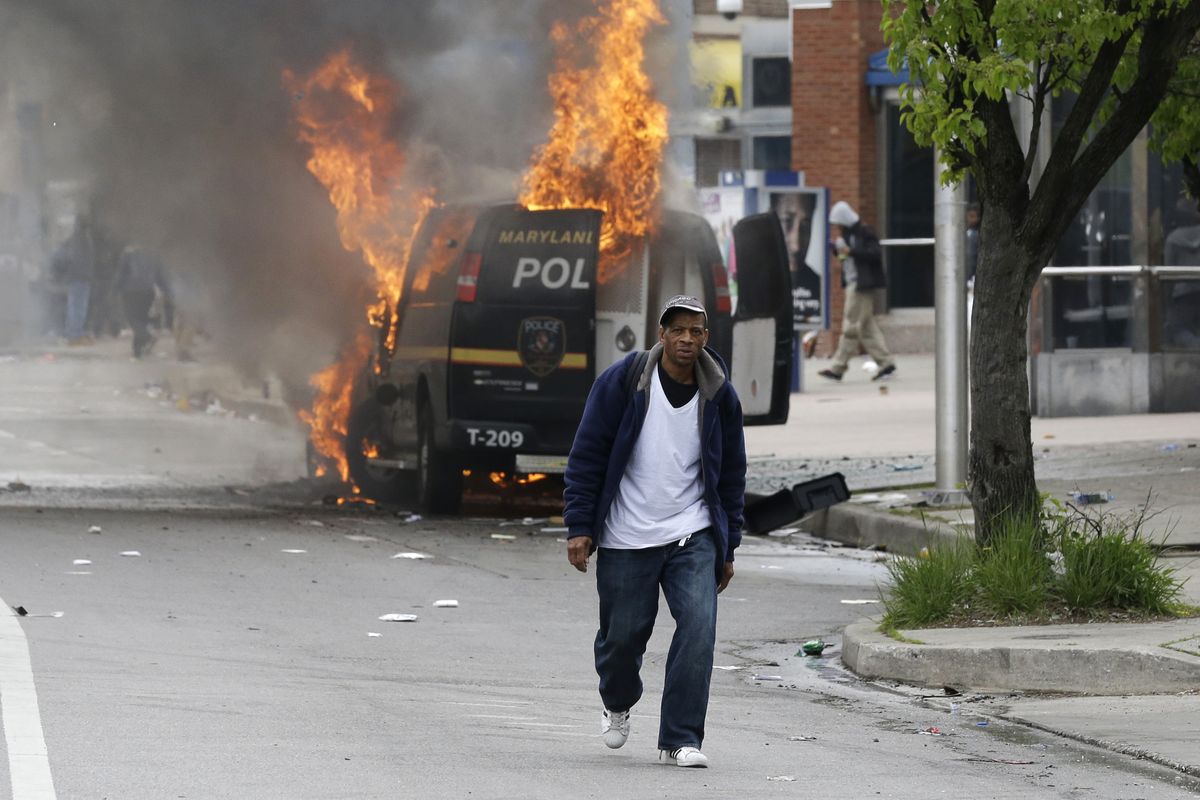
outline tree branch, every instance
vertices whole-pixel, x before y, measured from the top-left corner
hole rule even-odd
[[[1040,131],[1049,89],[1050,78],[1053,68],[1053,61],[1048,65],[1044,66],[1039,62],[1036,66],[1038,73],[1038,79],[1034,94],[1032,128],[1025,160],[1020,179],[1021,183],[1028,185],[1036,159],[1038,150]]]

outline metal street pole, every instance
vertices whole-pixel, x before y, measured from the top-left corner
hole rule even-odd
[[[965,261],[965,191],[962,184],[946,187],[941,184],[942,167],[940,158],[935,160],[935,205],[934,209],[935,245],[935,320],[936,482],[938,491],[952,491],[960,488],[966,479],[968,415],[968,381]]]

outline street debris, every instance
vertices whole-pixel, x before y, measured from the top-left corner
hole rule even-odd
[[[798,735],[800,736],[789,736],[787,741],[815,741],[819,737],[813,736]]]
[[[1008,765],[1032,765],[1037,763],[1033,761],[1023,760],[999,759],[983,756],[974,756],[962,759],[969,762],[975,762],[992,763]]]
[[[713,669],[725,671],[734,671],[739,670],[744,668],[742,666],[734,665],[714,665]]]
[[[423,520],[422,519],[422,515],[414,513],[405,518],[400,521],[407,524]]]
[[[447,599],[443,600],[438,600],[433,604],[435,608],[458,608],[459,604],[457,600],[453,599]]]
[[[783,537],[790,536],[801,531],[797,528],[783,528],[778,530],[770,531],[767,535],[771,537]]]
[[[382,637],[382,634],[377,632],[369,632],[368,631],[367,636],[371,638],[378,638]]]
[[[937,727],[930,727],[923,730],[913,732],[919,735],[940,736],[945,736],[950,735],[943,732]]]
[[[70,575],[76,575],[81,576],[94,574],[90,571],[76,571],[66,571],[65,574]]]
[[[238,496],[248,496],[252,493],[245,489],[240,488],[231,486],[225,486],[224,488],[227,493],[232,494]]]
[[[914,471],[920,469],[922,465],[918,463],[893,463],[890,468],[894,471]]]
[[[301,519],[300,524],[307,525],[315,527],[323,527],[326,525],[324,523],[318,520],[310,519],[302,520]]]
[[[761,675],[757,674],[753,676],[753,681],[782,681],[783,677],[779,675]]]
[[[982,720],[975,723],[975,726],[980,728],[989,726],[989,720]]]
[[[493,533],[490,538],[498,540],[507,541],[511,541],[517,538],[513,535],[507,534]]]
[[[414,622],[418,620],[418,616],[413,614],[389,613],[378,617],[379,621],[392,622]]]
[[[303,554],[307,553],[307,550],[303,549],[284,549],[280,551],[287,554]]]
[[[12,607],[18,616],[25,617],[59,618],[64,617],[64,612],[60,611],[57,611],[45,614],[34,614],[29,612],[22,606],[14,606]]]
[[[839,603],[849,605],[857,605],[876,604],[882,602],[877,599],[842,599]]]
[[[762,534],[781,528],[811,512],[831,507],[850,498],[850,493],[842,473],[837,472],[793,485],[790,489],[781,489],[770,495],[747,494],[745,508],[745,531],[752,534]]]
[[[140,551],[135,550],[121,551],[119,555],[123,557],[142,557]]]
[[[1161,450],[1165,452],[1171,452],[1179,450],[1181,446],[1177,443],[1169,443],[1171,444],[1166,444],[1161,447]]]
[[[767,781],[784,782],[796,782],[796,777],[789,775],[780,775],[776,776],[771,776],[767,777]]]
[[[75,566],[83,566],[92,564],[92,561],[88,559],[74,559],[72,563]]]
[[[1098,493],[1088,493],[1077,491],[1069,492],[1069,497],[1080,505],[1101,504],[1106,503],[1115,499],[1114,495],[1110,492]]]
[[[419,560],[432,558],[432,556],[417,552],[400,552],[390,557],[393,559],[402,559]]]
[[[819,656],[828,645],[822,639],[813,639],[803,643],[800,651],[797,655],[802,654],[808,656]]]
[[[8,491],[16,493],[19,492],[31,492],[32,488],[30,485],[18,480],[8,482],[7,487]]]
[[[344,538],[350,541],[359,542],[374,542],[379,540],[377,538],[369,535],[361,534],[346,534]]]
[[[88,532],[94,534],[98,534],[102,533],[102,528],[97,525],[93,525],[88,528]]]

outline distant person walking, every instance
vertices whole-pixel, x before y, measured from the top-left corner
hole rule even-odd
[[[680,767],[705,767],[709,761],[702,751],[716,634],[717,597],[733,577],[733,552],[741,541],[746,463],[741,406],[720,357],[706,347],[709,336],[705,307],[694,297],[678,296],[668,301],[660,318],[659,343],[647,353],[633,353],[604,372],[593,384],[568,460],[564,490],[569,562],[583,573],[597,547],[596,580],[599,602],[599,628],[593,649],[603,707],[601,731],[605,746],[619,749],[629,736],[631,708],[642,698],[641,665],[657,616],[660,587],[676,625],[666,662],[658,738],[659,756]]]
[[[86,345],[94,342],[87,332],[89,299],[96,270],[96,248],[90,221],[85,215],[77,217],[73,232],[62,244],[52,259],[51,270],[54,279],[65,286],[66,300],[63,334],[70,345]]]
[[[149,354],[154,342],[150,327],[150,313],[158,291],[167,291],[161,263],[154,254],[137,245],[130,245],[122,252],[116,282],[116,286],[122,297],[126,318],[133,332],[132,356],[139,359]]]
[[[896,365],[888,350],[884,337],[875,319],[872,290],[886,286],[886,278],[883,270],[881,248],[877,237],[848,203],[839,200],[831,209],[829,218],[834,238],[834,252],[842,267],[842,282],[845,294],[841,337],[830,367],[818,373],[825,378],[840,381],[848,368],[850,359],[858,355],[860,348],[865,350],[879,366],[871,380],[883,379],[896,371]]]

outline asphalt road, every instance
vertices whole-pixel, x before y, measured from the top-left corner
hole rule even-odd
[[[835,647],[818,660],[793,655],[804,640],[819,635],[836,644],[838,629],[863,609],[840,600],[872,598],[881,569],[873,554],[823,546],[805,538],[748,542],[721,603],[717,664],[737,670],[715,670],[706,749],[714,765],[709,770],[681,770],[655,761],[656,699],[670,631],[666,619],[650,644],[644,673],[648,696],[635,710],[631,740],[621,751],[609,751],[598,741],[598,706],[589,650],[597,611],[592,581],[568,567],[557,532],[492,519],[403,521],[391,515],[292,510],[157,512],[22,509],[0,510],[0,597],[37,615],[20,620],[29,644],[51,772],[58,797],[155,798],[536,798],[732,796],[757,797],[1185,797],[1187,789],[1173,774],[1017,727],[945,715],[915,698],[857,682],[837,667]],[[416,623],[380,622],[387,613],[417,614]],[[434,608],[435,600],[457,599],[459,608]],[[399,552],[423,552],[429,559],[392,558]],[[919,735],[934,726],[946,736]]]
[[[475,503],[477,518],[427,519],[364,508],[328,508],[319,501],[328,488],[293,479],[303,466],[303,445],[295,430],[222,414],[186,413],[145,384],[142,364],[41,359],[0,363],[0,488],[19,478],[32,488],[0,491],[0,599],[31,614],[0,625],[0,700],[7,758],[0,759],[0,798],[404,798],[945,797],[1182,798],[1200,789],[1187,776],[1008,723],[945,713],[910,691],[860,682],[838,667],[839,630],[875,606],[841,602],[873,599],[885,569],[878,554],[833,547],[798,534],[747,541],[739,553],[736,578],[720,601],[717,666],[715,670],[705,746],[712,768],[685,771],[656,761],[657,702],[671,626],[665,611],[645,659],[646,698],[634,710],[632,738],[622,750],[609,752],[598,740],[599,705],[591,656],[597,609],[592,577],[571,570],[553,524],[521,524],[522,507],[503,496]],[[795,655],[803,641],[819,636],[833,644],[819,660]],[[36,764],[46,766],[54,788],[37,792]],[[418,615],[416,622],[383,622],[392,613]],[[393,558],[404,551],[427,554],[427,559]],[[435,608],[437,600],[458,600],[458,608]]]

